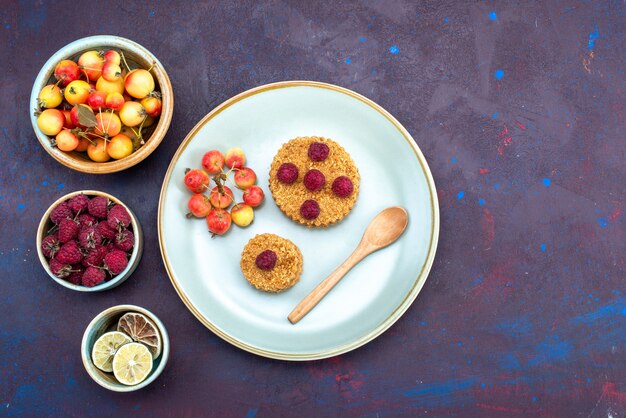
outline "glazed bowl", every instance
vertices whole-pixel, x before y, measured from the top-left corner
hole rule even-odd
[[[40,262],[48,275],[57,283],[69,289],[82,292],[97,292],[111,289],[119,285],[129,278],[139,263],[142,255],[143,247],[143,236],[140,224],[136,216],[129,207],[120,200],[113,196],[104,192],[92,190],[83,190],[70,193],[63,196],[54,202],[47,210],[44,214],[39,224],[36,238],[37,250]],[[130,215],[131,219],[132,230],[134,237],[134,244],[132,253],[129,259],[127,267],[120,273],[109,280],[92,287],[88,287],[71,283],[63,279],[56,277],[49,268],[49,263],[42,250],[42,241],[54,225],[50,219],[50,215],[52,211],[56,206],[78,194],[84,194],[88,196],[103,196],[115,203],[124,207]]]
[[[164,67],[152,53],[137,43],[121,37],[109,35],[99,35],[79,39],[65,46],[51,56],[41,69],[34,83],[30,100],[30,118],[35,134],[43,148],[56,160],[67,167],[84,173],[101,174],[117,172],[136,165],[150,155],[162,141],[166,134],[171,122],[174,101],[172,86]],[[82,53],[91,50],[106,50],[115,49],[123,52],[126,59],[130,65],[148,69],[152,67],[150,71],[155,81],[155,90],[161,91],[162,101],[162,111],[156,123],[148,129],[144,145],[128,156],[122,159],[105,162],[94,162],[81,152],[65,152],[52,145],[51,138],[45,134],[39,129],[34,111],[38,109],[38,97],[41,90],[44,86],[55,83],[54,72],[56,65],[64,59],[70,59],[77,60]]]
[[[133,305],[119,305],[108,308],[97,315],[89,324],[84,333],[81,345],[81,355],[83,364],[87,372],[93,380],[101,386],[112,391],[119,392],[129,392],[138,390],[150,384],[159,376],[165,367],[169,357],[170,349],[170,343],[168,334],[164,325],[155,314],[144,308]],[[94,344],[99,337],[106,332],[116,330],[117,324],[120,317],[129,312],[136,312],[144,315],[154,323],[158,329],[161,337],[162,349],[160,356],[153,360],[153,367],[151,372],[145,380],[135,385],[130,386],[122,384],[117,381],[112,373],[103,372],[94,365],[91,355]]]

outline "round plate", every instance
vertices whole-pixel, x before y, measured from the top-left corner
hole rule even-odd
[[[330,357],[355,349],[381,334],[403,314],[421,290],[433,262],[439,231],[439,215],[436,191],[431,173],[421,152],[405,128],[380,106],[355,92],[329,84],[305,81],[292,81],[265,85],[242,93],[228,100],[206,115],[189,133],[174,156],[165,177],[159,202],[158,225],[161,253],[172,284],[187,307],[206,326],[223,339],[242,349],[266,357],[289,360],[309,360]],[[313,135],[331,138],[343,146],[356,163],[361,175],[360,194],[352,211],[343,221],[326,229],[309,229],[291,221],[275,205],[268,188],[268,174],[272,159],[282,144],[295,137]],[[189,194],[183,182],[186,167],[198,168],[204,153],[211,149],[226,150],[235,146],[243,148],[248,160],[247,165],[256,171],[259,185],[266,191],[266,200],[255,212],[255,221],[247,228],[232,227],[225,236],[212,238],[203,219],[185,219]],[[304,259],[301,279],[295,286],[279,294],[263,293],[247,283],[239,268],[241,252],[248,240],[259,233],[275,233],[294,242],[301,250]],[[359,242],[368,223],[385,207],[404,206],[409,215],[409,224],[404,234],[396,243],[365,258],[305,317],[294,326],[287,319],[287,315],[313,288],[347,258]],[[235,191],[236,200],[241,200],[241,191]]]

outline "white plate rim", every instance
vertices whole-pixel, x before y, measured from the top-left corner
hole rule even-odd
[[[164,178],[159,199],[157,223],[159,246],[166,271],[175,290],[185,305],[198,320],[220,338],[235,346],[248,352],[268,358],[293,361],[305,361],[323,359],[346,353],[360,347],[376,338],[388,329],[403,315],[419,294],[427,278],[435,258],[439,234],[439,206],[434,179],[424,156],[417,144],[403,125],[381,106],[364,96],[346,88],[323,82],[300,80],[292,80],[266,84],[247,90],[228,99],[208,113],[189,131],[172,158]],[[214,324],[197,309],[184,292],[173,272],[169,258],[165,249],[163,234],[163,208],[165,197],[172,173],[179,157],[201,128],[218,114],[232,105],[253,95],[276,89],[302,86],[326,89],[345,94],[366,104],[382,115],[397,129],[412,148],[428,184],[432,220],[427,257],[411,289],[404,299],[385,320],[366,334],[346,344],[316,353],[299,353],[272,351],[262,349],[232,336]]]

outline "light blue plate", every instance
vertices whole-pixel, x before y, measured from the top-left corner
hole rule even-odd
[[[158,222],[160,246],[164,262],[173,285],[185,304],[200,321],[220,337],[240,348],[262,356],[288,360],[309,360],[329,357],[352,350],[372,340],[388,328],[406,311],[423,286],[434,259],[439,231],[439,211],[435,186],[425,158],[405,128],[386,111],[370,100],[349,90],[329,84],[305,81],[292,81],[266,85],[241,93],[220,105],[201,120],[189,133],[173,158],[164,180],[159,205]],[[297,136],[320,136],[334,139],[350,153],[361,173],[360,194],[350,215],[337,224],[326,229],[308,229],[290,220],[275,205],[268,188],[268,174],[272,159],[282,144]],[[243,148],[248,159],[247,165],[256,170],[259,185],[266,191],[266,202],[255,211],[255,221],[247,228],[232,227],[226,235],[212,239],[203,219],[185,219],[187,201],[190,196],[183,183],[185,167],[198,168],[203,154],[212,148],[223,151],[236,146]],[[250,286],[239,269],[240,254],[248,240],[258,234],[267,232],[280,235],[294,242],[302,251],[304,262],[302,278],[293,288],[279,294],[264,293]],[[308,315],[294,326],[287,319],[287,315],[313,288],[347,258],[358,243],[367,225],[376,214],[387,206],[405,207],[409,214],[409,224],[405,233],[395,244],[369,256],[353,269]]]

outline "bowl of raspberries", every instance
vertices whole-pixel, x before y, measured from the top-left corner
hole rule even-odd
[[[90,190],[71,192],[52,204],[43,216],[37,232],[37,246],[39,258],[48,275],[62,286],[74,290],[86,292],[102,291],[118,286],[130,276],[140,261],[143,247],[143,238],[141,228],[135,214],[122,202],[113,196],[103,192]]]

